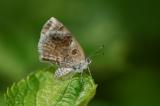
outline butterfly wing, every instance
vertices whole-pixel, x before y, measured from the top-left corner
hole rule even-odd
[[[60,22],[55,18],[52,17],[45,23],[41,31],[41,34],[40,39],[38,45],[38,50],[40,58],[40,60],[55,64],[56,64],[60,67],[64,67],[69,68],[80,63],[80,62],[85,61],[85,56],[83,50],[79,44],[76,40],[72,35],[68,29]]]

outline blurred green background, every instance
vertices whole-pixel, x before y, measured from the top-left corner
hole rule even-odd
[[[49,18],[53,16],[57,18],[65,24],[76,37],[84,49],[87,56],[88,56],[96,50],[102,45],[104,45],[104,56],[100,55],[93,58],[90,68],[95,81],[98,85],[97,92],[94,99],[90,102],[89,106],[160,106],[160,33],[160,8],[158,2],[154,1],[151,2],[143,0],[136,1],[118,0],[111,1],[107,0],[34,0],[0,0],[0,106],[6,106],[4,102],[3,94],[6,90],[7,87],[11,86],[14,82],[26,77],[28,73],[50,66],[39,62],[37,50],[37,44],[39,39],[41,27]]]

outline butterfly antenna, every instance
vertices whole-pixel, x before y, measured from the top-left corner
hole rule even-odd
[[[101,46],[88,57],[89,58],[91,58],[97,55],[103,54],[102,55],[104,56],[104,52],[102,53],[101,54],[101,50],[105,49],[104,48],[104,45]]]

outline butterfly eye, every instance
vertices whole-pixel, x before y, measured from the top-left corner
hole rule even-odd
[[[78,50],[77,49],[73,49],[72,51],[72,55],[76,55],[78,52]]]

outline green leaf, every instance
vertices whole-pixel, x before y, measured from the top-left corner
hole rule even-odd
[[[13,84],[11,88],[8,88],[6,95],[5,94],[7,104],[10,106],[86,106],[90,100],[91,100],[94,95],[95,94],[97,85],[94,82],[91,76],[84,73],[82,76],[78,74],[71,78],[63,79],[55,79],[52,71],[53,70],[51,67],[50,69],[44,70],[39,71],[30,75],[25,79],[22,80],[17,83]]]

